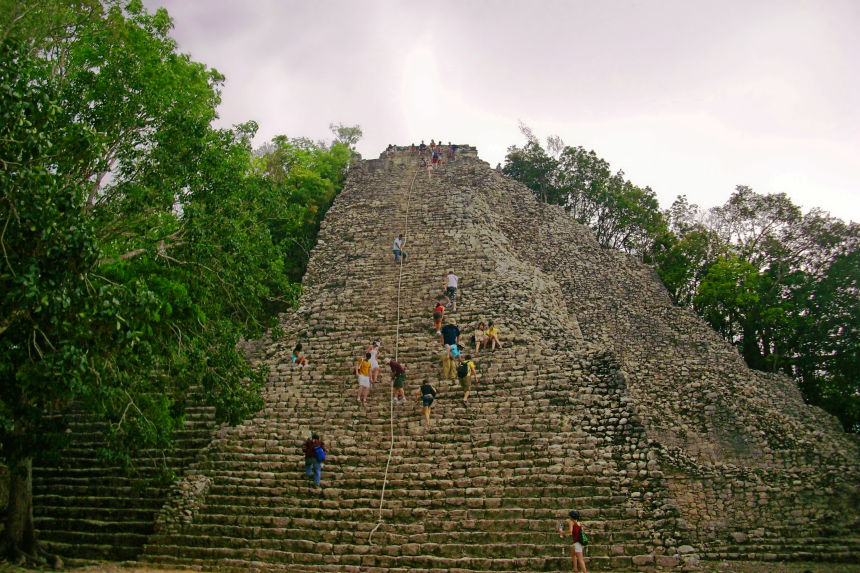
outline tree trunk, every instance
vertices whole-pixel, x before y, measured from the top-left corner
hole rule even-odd
[[[22,553],[31,556],[37,555],[38,551],[35,535],[33,516],[32,491],[32,458],[26,458],[10,467],[9,500],[5,523],[5,529],[3,533],[2,546],[10,558],[16,561],[20,560]]]

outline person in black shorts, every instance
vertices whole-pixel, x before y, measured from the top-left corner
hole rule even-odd
[[[404,389],[406,378],[406,368],[392,358],[389,362],[389,364],[391,371],[393,386],[393,402],[404,402],[406,401]]]
[[[428,382],[424,382],[419,389],[419,394],[421,398],[423,407],[423,414],[426,422],[426,426],[430,426],[430,410],[432,405],[435,400],[435,397],[437,393],[435,388]]]

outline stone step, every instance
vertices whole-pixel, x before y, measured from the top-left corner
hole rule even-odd
[[[34,497],[34,514],[37,520],[43,516],[55,516],[60,515],[93,519],[99,521],[108,521],[121,513],[123,519],[128,518],[133,520],[150,519],[164,505],[160,500],[141,497],[132,505],[126,497],[71,497],[67,495],[41,495]]]
[[[350,548],[333,546],[330,554],[321,555],[315,551],[294,553],[272,549],[255,551],[257,558],[237,558],[235,552],[220,549],[196,548],[192,551],[183,547],[174,549],[180,558],[168,552],[173,548],[166,547],[155,557],[147,555],[147,562],[168,566],[183,564],[205,568],[215,561],[220,571],[234,572],[303,571],[302,567],[308,567],[307,571],[342,571],[351,573],[384,571],[390,573],[404,573],[418,570],[430,573],[465,573],[483,571],[563,571],[570,567],[570,555],[561,556],[559,547],[554,547],[548,555],[560,554],[556,556],[531,557],[527,554],[505,559],[488,559],[477,557],[447,557],[425,554],[410,556],[397,556],[383,555],[369,547],[358,547],[356,553],[338,553]],[[639,569],[630,556],[597,557],[588,557],[589,567],[595,570],[635,571]],[[519,550],[522,555],[526,550]]]
[[[124,545],[118,540],[110,536],[101,536],[95,540],[91,537],[84,539],[74,537],[70,532],[64,531],[57,532],[41,532],[40,543],[47,552],[62,556],[66,566],[89,565],[91,561],[132,561],[137,559],[141,552],[143,546],[137,538],[133,545]],[[65,536],[69,536],[69,541],[60,541],[59,539]]]
[[[41,516],[38,521],[40,531],[47,534],[49,531],[52,539],[63,541],[72,537],[92,543],[97,539],[106,535],[113,537],[115,542],[131,546],[137,543],[142,543],[153,530],[153,522],[151,514],[144,519],[136,521],[131,519],[132,515],[127,516],[117,516],[117,512],[107,520],[99,520],[86,517],[74,517],[70,515],[56,516]]]

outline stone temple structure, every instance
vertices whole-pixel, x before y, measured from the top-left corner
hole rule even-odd
[[[263,410],[239,426],[214,429],[206,445],[187,455],[183,476],[148,515],[137,538],[120,540],[61,537],[63,523],[76,523],[47,508],[40,518],[42,537],[71,556],[89,546],[125,545],[129,555],[158,565],[230,571],[569,571],[568,540],[560,540],[556,526],[575,508],[592,540],[585,555],[591,570],[696,570],[703,561],[722,559],[860,561],[860,444],[823,411],[806,405],[791,380],[749,370],[735,350],[690,311],[673,305],[653,269],[622,253],[600,248],[589,230],[573,222],[563,209],[537,202],[528,189],[490,169],[473,148],[461,147],[458,157],[429,176],[415,156],[404,150],[353,165],[346,187],[327,214],[305,278],[300,308],[282,316],[282,335],[248,344],[249,354],[272,367]],[[458,383],[439,379],[441,346],[430,317],[449,269],[461,277],[459,306],[445,318],[458,324],[469,353],[475,351],[470,338],[478,321],[495,320],[504,347],[475,357],[480,376],[466,407]],[[395,357],[408,368],[408,404],[391,404],[386,366],[366,408],[359,405],[352,366],[374,339],[381,339],[384,359]],[[330,451],[323,472],[324,495],[317,494],[304,474],[300,446],[312,431],[321,434]],[[439,390],[430,428],[425,426],[413,394],[425,379]],[[44,504],[65,478],[59,471],[35,479]],[[401,268],[393,264],[392,241],[403,232],[408,260]],[[291,365],[291,348],[302,341],[309,367]]]

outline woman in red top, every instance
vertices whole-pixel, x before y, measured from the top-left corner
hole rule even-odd
[[[443,305],[440,299],[433,311],[433,318],[437,336],[441,334],[442,321],[444,317],[445,309]]]
[[[571,550],[571,555],[573,566],[573,571],[577,572],[580,566],[582,573],[587,573],[583,555],[583,545],[580,543],[582,528],[578,522],[579,514],[576,510],[569,512],[569,520],[567,529],[564,531],[560,531],[560,536],[571,535],[573,542],[573,546]]]

